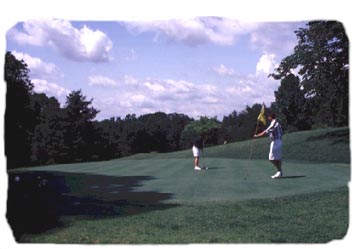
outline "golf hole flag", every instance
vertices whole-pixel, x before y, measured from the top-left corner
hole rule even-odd
[[[260,113],[257,119],[265,125],[266,125],[265,110],[265,106],[263,102],[262,109],[261,107]]]

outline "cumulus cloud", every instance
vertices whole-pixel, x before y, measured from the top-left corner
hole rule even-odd
[[[155,93],[164,93],[166,91],[165,87],[160,84],[156,83],[146,82],[143,84],[150,90]]]
[[[139,82],[138,79],[130,75],[124,75],[123,80],[124,84],[129,85],[135,86],[138,85]]]
[[[169,87],[167,87],[171,93],[176,94],[180,94],[189,93],[196,90],[194,84],[190,82],[183,80],[177,80],[167,79],[163,82]]]
[[[135,94],[129,98],[132,107],[133,106],[134,106],[142,108],[151,108],[155,107],[154,102],[154,101],[147,96],[143,94]]]
[[[272,22],[274,23],[268,22],[270,23],[263,23],[257,27],[259,29],[253,30],[250,34],[250,40],[251,44],[254,49],[260,49],[264,53],[273,53],[286,55],[290,54],[297,43],[297,39],[294,30],[299,28],[305,26],[305,23],[293,22]]]
[[[41,79],[33,79],[32,82],[34,85],[34,91],[40,93],[44,93],[50,96],[61,97],[63,97],[69,94],[71,91],[55,83],[49,82],[47,80]]]
[[[197,46],[209,43],[226,46],[235,44],[239,36],[246,35],[250,36],[250,44],[255,49],[259,49],[265,53],[272,53],[289,54],[297,43],[297,40],[294,31],[299,28],[305,26],[305,23],[293,22],[245,22],[240,20],[218,17],[198,17],[190,19],[176,19],[156,21],[143,21],[121,22],[120,24],[126,26],[131,32],[135,33],[154,32],[154,41],[158,41],[162,39],[169,41],[179,42],[189,46]]]
[[[120,24],[125,26],[130,31],[136,34],[147,32],[154,33],[154,41],[159,41],[164,40],[170,42],[176,42],[193,47],[206,44],[212,44],[224,46],[229,46],[234,45],[241,36],[249,40],[249,46],[253,49],[268,54],[274,54],[282,58],[290,54],[297,43],[297,39],[294,30],[305,26],[305,22],[245,22],[240,20],[217,17],[198,17],[190,19],[176,19],[156,21],[143,21],[121,22]],[[223,76],[233,76],[233,72],[224,65],[220,65],[212,70]]]
[[[170,113],[173,112],[184,113],[192,116],[196,113],[201,113],[200,108],[207,115],[215,115],[219,108],[217,105],[221,105],[221,94],[215,84],[207,83],[197,84],[185,80],[167,79],[150,79],[152,78],[138,79],[127,74],[125,78],[136,82],[136,84],[128,84],[124,83],[112,91],[110,96],[104,93],[100,99],[95,98],[94,102],[95,106],[104,111],[100,116],[108,115],[118,113],[122,113],[123,116],[128,113],[134,113],[141,114],[159,111]]]
[[[196,46],[208,43],[213,43],[219,45],[231,45],[235,43],[237,35],[249,33],[251,31],[257,28],[258,24],[256,23],[242,22],[238,20],[216,17],[196,17],[198,18],[186,19],[180,19],[163,21],[144,21],[122,22],[121,24],[125,25],[130,31],[142,33],[143,32],[155,32],[154,40],[156,41],[162,38],[172,41],[180,42],[189,46]]]
[[[95,86],[110,87],[114,87],[118,86],[118,83],[114,80],[105,76],[99,75],[92,75],[88,77],[89,82],[89,86]]]
[[[109,95],[102,98],[104,101],[94,99],[102,104],[100,110],[105,110],[105,113],[118,113],[118,116],[124,116],[129,113],[143,114],[159,111],[170,113],[174,112],[183,113],[195,118],[201,115],[216,116],[220,119],[225,115],[229,114],[234,110],[241,111],[245,109],[247,104],[250,106],[256,103],[264,103],[269,106],[274,100],[274,91],[279,87],[279,82],[267,76],[277,64],[277,60],[275,54],[269,53],[264,53],[258,59],[257,65],[253,72],[246,75],[237,72],[221,63],[212,69],[218,69],[218,74],[227,76],[230,75],[231,79],[220,80],[220,82],[198,82],[181,79],[165,78],[167,79],[151,78],[140,79],[131,75],[124,75],[121,81],[121,87],[116,88],[111,94],[112,98],[108,100]]]
[[[267,75],[273,72],[275,67],[277,66],[277,63],[275,59],[275,54],[263,54],[260,58],[257,64],[256,69],[256,74],[258,74],[263,73]]]
[[[105,33],[99,30],[93,30],[86,26],[84,26],[80,29],[74,28],[69,21],[56,19],[38,19],[36,20],[31,20],[23,23],[21,30],[14,28],[8,32],[8,36],[19,44],[25,45],[27,44],[35,46],[50,46],[57,50],[63,56],[71,60],[80,61],[101,62],[105,62],[109,61],[109,53],[112,47],[112,42]]]
[[[225,65],[221,64],[220,65],[213,68],[213,71],[222,76],[231,76],[235,75],[235,73],[234,69],[230,68],[227,68]]]
[[[105,113],[113,113],[112,115],[124,116],[129,113],[144,114],[159,111],[170,113],[174,112],[183,113],[195,118],[201,115],[216,116],[220,119],[225,115],[229,114],[234,110],[241,111],[245,109],[246,105],[250,106],[256,103],[264,103],[270,105],[274,100],[274,91],[277,90],[279,82],[271,78],[267,77],[277,62],[274,54],[263,54],[258,59],[257,66],[253,73],[242,75],[233,70],[231,71],[232,79],[225,82],[197,82],[181,79],[168,79],[150,78],[140,79],[130,75],[124,75],[121,87],[116,88],[111,94],[112,98],[109,100],[109,96],[105,96],[101,99],[105,101],[94,99],[101,104],[100,110],[105,110]],[[218,66],[225,72],[230,71],[225,65],[224,67]]]
[[[42,61],[41,59],[37,57],[33,57],[26,53],[19,52],[15,51],[10,52],[19,60],[23,60],[27,65],[30,72],[29,74],[31,78],[40,78],[55,79],[60,77],[64,77],[60,70],[55,64]]]
[[[255,72],[245,75],[241,75],[234,72],[235,78],[234,76],[234,81],[219,89],[223,94],[228,107],[237,110],[241,110],[245,108],[245,104],[251,106],[252,104],[264,102],[269,105],[274,101],[274,91],[276,91],[279,85],[279,82],[268,76],[278,64],[275,54],[267,54],[265,53],[259,57],[256,68]]]

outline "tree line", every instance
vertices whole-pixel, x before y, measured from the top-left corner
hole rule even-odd
[[[115,117],[100,121],[95,119],[99,111],[92,106],[93,99],[89,99],[79,90],[72,91],[67,97],[63,108],[55,97],[49,97],[42,93],[35,93],[29,75],[29,70],[24,61],[18,60],[8,51],[5,56],[5,80],[7,84],[5,119],[5,151],[8,169],[27,166],[102,160],[123,157],[139,153],[160,152],[169,152],[191,148],[193,140],[203,131],[208,135],[207,146],[250,139],[256,128],[256,121],[262,105],[255,104],[240,111],[235,110],[220,121],[215,117],[201,117],[197,121],[184,114],[159,112],[137,116],[130,113],[123,118]],[[306,130],[322,127],[348,126],[348,72],[349,68],[348,55],[348,39],[341,23],[330,21],[308,22],[307,27],[294,31],[298,39],[298,44],[291,55],[283,59],[280,65],[270,77],[280,80],[280,87],[274,92],[275,100],[265,112],[276,112],[286,131]],[[259,124],[258,130],[264,129],[265,125]],[[293,69],[300,69],[296,74]]]

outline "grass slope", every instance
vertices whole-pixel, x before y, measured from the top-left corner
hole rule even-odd
[[[331,162],[350,163],[349,130],[349,128],[346,127],[342,128],[334,128],[297,132],[285,134],[283,138],[283,160],[309,162]],[[270,141],[267,137],[239,142],[229,143],[229,144],[205,148],[205,157],[212,157],[235,158],[242,159],[248,159],[252,147],[253,149],[252,159],[267,159]],[[126,158],[127,159],[174,158],[187,158],[191,154],[191,150],[177,152],[160,154],[162,153],[139,154]]]
[[[50,166],[27,169],[23,172],[46,177],[55,184],[51,179],[60,179],[66,190],[59,195],[60,211],[58,222],[44,232],[33,234],[24,231],[17,238],[21,242],[76,243],[252,243],[288,242],[293,243],[322,243],[345,236],[348,225],[348,190],[346,186],[350,178],[349,129],[341,128],[287,134],[284,138],[284,170],[287,177],[279,180],[272,180],[269,176],[275,171],[266,159],[269,143],[268,139],[259,139],[255,141],[254,160],[246,160],[252,141],[242,142],[207,148],[205,163],[209,167],[208,171],[194,172],[192,158],[190,150],[163,154],[143,154],[111,161]],[[19,175],[22,171],[18,170],[9,173]],[[318,148],[314,154],[314,147]]]

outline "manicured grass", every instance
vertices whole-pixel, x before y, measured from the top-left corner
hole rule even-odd
[[[343,128],[333,128],[316,130],[290,133],[284,135],[283,140],[283,159],[291,161],[312,162],[319,162],[323,163],[328,162],[350,163],[349,129],[350,128],[345,127]],[[236,142],[223,145],[205,148],[205,157],[212,157],[235,158],[242,159],[248,159],[252,148],[252,159],[267,159],[270,141],[268,137],[263,137],[265,138],[251,139],[241,142]],[[169,153],[161,153],[139,154],[125,159],[175,158],[187,158],[191,153],[190,149],[184,151]]]
[[[215,158],[206,158],[206,165],[210,168],[206,171],[194,172],[192,158],[187,159],[176,159],[126,160],[90,163],[90,164],[57,165],[46,167],[31,168],[33,172],[41,171],[77,174],[85,174],[114,177],[119,177],[118,184],[122,185],[122,177],[137,177],[142,178],[133,191],[153,191],[163,193],[171,193],[171,197],[164,202],[178,203],[210,201],[243,200],[258,198],[265,198],[323,191],[329,190],[346,185],[350,178],[350,169],[349,164],[335,163],[313,163],[284,162],[284,178],[276,181],[270,178],[275,169],[267,160],[250,160]],[[88,184],[80,177],[67,175],[67,179],[77,179],[67,183],[73,191],[81,186],[91,195],[95,191],[101,193],[103,197],[114,191],[106,182]]]
[[[161,210],[151,210],[156,208],[152,206],[141,207],[143,212],[135,215],[96,219],[88,217],[81,217],[72,216],[62,219],[63,227],[54,229],[40,235],[33,236],[27,235],[22,238],[22,242],[51,243],[57,243],[146,244],[167,244],[176,243],[180,244],[195,243],[325,243],[337,239],[342,239],[347,231],[349,218],[348,213],[348,189],[340,188],[334,191],[274,198],[243,201],[207,202],[195,205],[187,204]]]
[[[116,160],[28,168],[10,171],[10,183],[17,174],[23,179],[48,179],[48,184],[41,194],[28,192],[28,188],[17,188],[15,198],[21,197],[19,211],[29,227],[18,230],[17,237],[18,242],[63,243],[114,243],[119,244],[200,243],[322,243],[345,237],[349,222],[347,184],[350,180],[350,154],[347,128],[340,128],[288,134],[284,138],[284,178],[275,181],[269,177],[274,173],[274,167],[266,160],[270,140],[266,138],[206,148],[205,163],[210,170],[197,172],[193,171],[193,158],[190,150],[163,154],[142,154]],[[43,212],[35,209],[56,210],[52,222],[42,221],[44,225],[37,228],[36,232],[32,230],[37,217],[44,217]],[[248,151],[255,141],[253,158],[248,160]],[[36,203],[33,212],[28,208]]]

